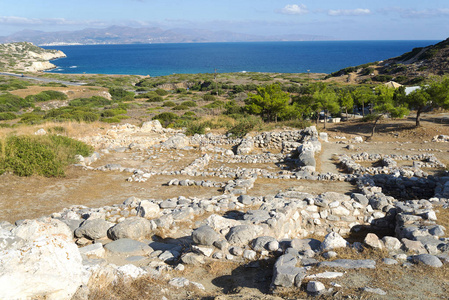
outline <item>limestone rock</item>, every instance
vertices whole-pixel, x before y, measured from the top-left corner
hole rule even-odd
[[[144,255],[151,253],[153,249],[145,243],[130,239],[126,238],[122,238],[107,244],[104,247],[109,253],[114,254],[131,256]]]
[[[348,244],[348,242],[336,232],[332,232],[328,234],[327,234],[321,244],[321,249],[322,251],[326,251],[333,250],[333,249],[346,247]]]
[[[368,233],[365,238],[364,241],[365,244],[370,247],[376,249],[381,249],[383,248],[383,244],[382,243],[377,236],[373,233]]]
[[[73,238],[73,233],[69,227],[61,221],[56,219],[48,218],[42,218],[38,220],[25,220],[18,226],[12,230],[12,234],[25,240],[26,241],[32,241],[40,237],[40,236],[57,235],[63,236],[65,239],[70,240]]]
[[[89,219],[81,223],[80,227],[75,230],[75,236],[79,238],[84,237],[92,240],[99,239],[106,237],[108,229],[113,226],[113,224],[104,220],[104,219]]]
[[[189,144],[189,139],[183,134],[178,134],[170,138],[162,144],[163,147],[169,149],[183,149],[183,148],[188,146]]]
[[[206,225],[205,225],[195,229],[192,233],[192,238],[194,242],[195,243],[200,245],[211,246],[217,241],[223,239],[219,234],[210,227]]]
[[[376,265],[376,261],[369,259],[362,260],[340,259],[336,259],[338,260],[330,261],[326,261],[319,263],[318,267],[328,267],[326,268],[332,267],[339,268],[352,269],[365,268],[374,269]]]
[[[325,288],[324,284],[318,281],[309,281],[307,285],[307,291],[312,294],[319,294],[325,291],[326,288]]]
[[[428,266],[434,267],[438,268],[443,266],[443,265],[439,258],[436,256],[429,254],[422,254],[418,255],[412,256],[412,260],[416,263],[422,263]]]
[[[260,227],[255,225],[237,225],[239,226],[232,227],[229,232],[226,236],[227,241],[231,244],[244,245],[248,244],[251,241],[259,235],[262,231]]]
[[[158,217],[160,213],[160,209],[159,205],[156,204],[147,200],[142,200],[137,208],[137,216],[143,217],[147,219],[150,219]]]
[[[80,285],[87,283],[83,268],[81,256],[77,247],[73,242],[69,241],[63,236],[51,235],[38,237],[21,248],[0,251],[0,288],[0,299],[33,299],[41,297],[48,299],[71,299],[74,294]]]
[[[123,221],[112,227],[108,231],[108,237],[114,240],[124,238],[128,238],[136,240],[142,239],[151,234],[151,232],[155,229],[153,223],[145,218],[137,217],[130,217]]]

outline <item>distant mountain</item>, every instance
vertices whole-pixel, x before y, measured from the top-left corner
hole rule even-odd
[[[348,75],[347,82],[364,82],[371,81],[384,82],[392,80],[405,85],[414,85],[419,84],[424,81],[427,77],[434,75],[445,75],[449,74],[449,38],[439,43],[425,47],[414,48],[412,51],[405,53],[403,55],[378,62],[369,63],[354,67],[345,68],[331,74],[332,77],[338,77]]]
[[[24,41],[31,42],[37,45],[53,45],[76,44],[137,44],[160,43],[184,43],[207,42],[244,42],[267,41],[301,41],[334,40],[331,37],[300,34],[296,35],[263,36],[243,34],[226,31],[214,31],[198,29],[187,29],[177,28],[166,30],[156,27],[151,27],[136,28],[120,26],[113,26],[103,29],[95,29],[91,28],[75,31],[67,31],[49,32],[29,30],[25,30],[6,36],[0,37],[0,43],[22,42]]]

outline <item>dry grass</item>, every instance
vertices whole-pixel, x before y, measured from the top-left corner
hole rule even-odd
[[[108,93],[108,89],[101,87],[83,87],[79,86],[61,87],[46,87],[34,86],[30,86],[25,89],[21,89],[12,91],[10,93],[24,98],[29,95],[34,95],[44,91],[50,90],[62,92],[66,94],[70,100],[78,98],[89,98],[93,96],[100,96],[105,97],[106,93]]]
[[[446,233],[445,237],[448,237],[449,231],[448,233],[449,227],[449,209],[440,207],[437,209],[436,210],[437,220],[437,224],[445,227],[446,229]]]
[[[47,122],[42,124],[36,125],[19,125],[18,127],[10,128],[0,128],[0,138],[3,138],[9,135],[34,135],[35,132],[41,128],[47,131],[51,131],[56,127],[60,127],[64,128],[64,134],[70,137],[77,138],[89,135],[95,135],[96,132],[100,131],[104,131],[104,129],[109,127],[110,125],[100,122],[85,123],[66,121],[68,122]]]

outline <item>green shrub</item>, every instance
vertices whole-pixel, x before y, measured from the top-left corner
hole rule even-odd
[[[0,95],[0,112],[18,112],[19,110],[23,108],[34,107],[34,105],[32,102],[15,95],[9,94],[11,93],[5,93],[7,94]]]
[[[192,122],[187,126],[185,133],[186,135],[191,136],[197,134],[204,134],[205,132],[206,125],[204,123]]]
[[[176,103],[172,101],[165,101],[163,105],[163,107],[175,107],[176,105]]]
[[[164,112],[153,117],[152,119],[154,120],[158,120],[160,121],[162,125],[167,126],[171,123],[180,118],[179,117],[179,116],[173,113],[169,112]]]
[[[178,94],[187,93],[187,90],[184,88],[177,88],[175,92]]]
[[[29,124],[27,125],[41,124],[44,122],[43,115],[39,114],[31,113],[24,113],[26,114],[22,114],[21,117],[20,123]]]
[[[216,97],[214,95],[206,94],[204,95],[203,96],[203,100],[206,101],[215,101],[216,99]]]
[[[26,100],[30,102],[42,102],[54,100],[64,100],[68,99],[67,95],[61,92],[57,91],[47,90],[49,91],[43,91],[35,95],[30,95],[25,97]]]
[[[187,112],[186,111],[182,117],[184,118],[185,117],[191,118],[189,117],[194,117],[196,114],[194,112],[190,111]]]
[[[262,124],[263,123],[261,119],[257,117],[252,116],[248,116],[248,117],[244,119],[239,121],[236,125],[229,129],[228,133],[231,133],[233,136],[238,137],[243,137],[248,133],[254,130],[257,130]]]
[[[0,141],[0,172],[11,172],[19,176],[30,176],[35,174],[49,177],[64,176],[66,166],[74,161],[74,155],[79,154],[85,156],[89,155],[92,150],[89,146],[79,141],[63,136],[49,135],[51,136],[12,136]]]
[[[146,102],[163,102],[164,99],[160,96],[156,95],[157,96],[153,96],[149,98]]]
[[[90,98],[81,98],[75,99],[69,102],[69,106],[80,107],[80,106],[93,107],[102,107],[107,105],[111,105],[112,101],[100,96],[93,96]]]
[[[114,88],[109,88],[109,93],[111,94],[113,102],[114,101],[132,101],[134,98],[134,93],[129,91],[126,91],[125,89],[117,87],[112,87]]]
[[[45,114],[44,119],[56,121],[68,121],[68,120],[80,122],[87,122],[87,123],[96,121],[99,119],[99,115],[96,112],[89,108],[83,107],[62,107],[64,108],[53,109],[49,111]]]
[[[12,120],[17,118],[17,115],[13,114],[15,113],[7,112],[2,112],[4,113],[0,113],[0,120]]]
[[[220,100],[217,100],[204,106],[202,107],[212,109],[221,108],[225,107],[225,102],[224,102]]]
[[[156,93],[160,96],[164,96],[169,94],[168,93],[166,90],[162,89],[158,88],[160,89],[156,89],[155,92]]]
[[[101,116],[105,118],[109,117],[113,117],[122,114],[126,114],[127,112],[126,110],[118,108],[114,109],[110,109],[104,110],[101,114]]]
[[[183,105],[189,107],[195,107],[197,106],[196,102],[189,100],[190,101],[185,101],[180,105]]]
[[[188,110],[190,107],[186,105],[182,104],[179,104],[172,108],[172,110]]]

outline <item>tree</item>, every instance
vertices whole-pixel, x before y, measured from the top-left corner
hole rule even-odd
[[[315,99],[315,103],[314,106],[316,110],[318,113],[318,115],[321,110],[324,110],[324,128],[326,128],[327,118],[329,113],[333,113],[338,112],[340,108],[338,102],[338,97],[334,90],[330,89],[329,87],[325,86],[324,89],[321,89],[317,91],[313,94],[313,99]],[[319,114],[317,117],[319,118]]]
[[[290,101],[290,97],[288,93],[284,92],[278,84],[273,84],[265,86],[256,88],[256,94],[250,93],[249,92],[248,97],[245,101],[245,105],[244,109],[251,114],[259,115],[266,121],[277,121],[278,116],[280,116],[286,109]]]
[[[398,102],[394,102],[395,89],[387,87],[383,85],[378,85],[375,90],[376,97],[373,98],[374,102],[373,113],[374,121],[372,129],[371,137],[375,134],[375,130],[378,123],[386,113],[393,117],[399,118],[403,117],[409,113],[408,109],[403,105]]]
[[[420,127],[420,118],[421,114],[425,108],[433,104],[431,99],[432,99],[424,87],[419,88],[421,89],[417,89],[413,91],[409,94],[405,96],[405,100],[411,109],[412,108],[416,109],[416,127]]]
[[[346,119],[348,116],[348,108],[352,109],[354,105],[354,99],[353,95],[350,90],[344,89],[346,90],[341,90],[338,95],[339,102],[341,107],[345,109]]]
[[[374,94],[372,89],[368,87],[360,87],[358,88],[352,92],[354,101],[359,105],[361,105],[362,109],[362,116],[365,117],[365,104],[368,103],[372,103],[375,97],[375,94]]]
[[[449,109],[449,77],[445,76],[446,77],[443,77],[433,81],[427,86],[425,88],[426,93],[428,93],[430,97],[432,102],[437,106],[439,106],[445,109]]]

